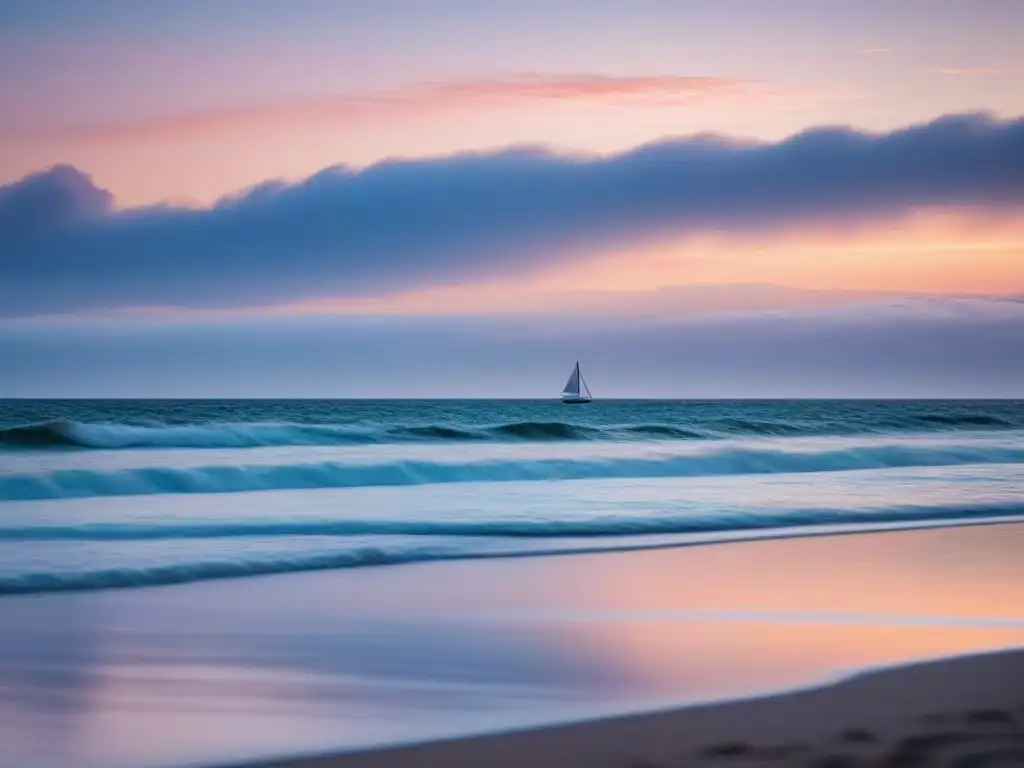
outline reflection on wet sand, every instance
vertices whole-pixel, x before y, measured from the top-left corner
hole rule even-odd
[[[858,668],[1024,643],[1024,525],[994,526],[734,544],[674,550],[481,562],[456,562],[196,584],[169,588],[4,598],[0,644],[0,765],[124,766],[226,761],[254,755],[312,751],[438,736],[804,685]]]

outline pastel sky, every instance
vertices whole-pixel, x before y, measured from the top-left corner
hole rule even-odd
[[[0,286],[0,353],[25,364],[0,373],[0,394],[246,394],[252,388],[211,364],[210,339],[249,336],[284,345],[304,322],[339,324],[338,338],[375,338],[373,358],[415,361],[408,348],[429,331],[446,365],[464,366],[476,346],[514,339],[524,366],[540,327],[554,357],[578,357],[577,322],[630,324],[620,343],[635,347],[637,332],[674,349],[703,324],[721,341],[754,317],[847,335],[865,333],[858,317],[885,317],[880,339],[912,321],[914,334],[961,343],[943,363],[949,395],[1024,395],[1024,375],[999,361],[1024,353],[1024,324],[1018,299],[1024,290],[1024,4],[1016,0],[528,0],[509,2],[382,0],[8,0],[0,4]],[[935,377],[938,356],[909,367],[863,353],[886,377],[844,389],[837,368],[809,390],[802,366],[815,365],[809,339],[780,330],[778,365],[765,366],[765,394],[915,395],[914,382]],[[53,382],[61,349],[89,349],[129,367],[143,346],[172,338],[182,351],[181,383],[168,389],[153,363],[115,386],[95,364],[78,381]],[[674,368],[662,366],[654,395],[711,396],[724,389],[731,363],[698,387],[674,389]],[[277,367],[263,394],[329,394],[337,389],[297,383]],[[613,372],[624,351],[591,351],[608,361],[616,395],[629,396],[638,384]],[[509,395],[542,395],[541,379],[564,376],[507,376]],[[444,346],[459,323],[470,323],[477,339]],[[345,395],[372,394],[384,383],[346,384]],[[423,392],[458,395],[440,374]],[[976,374],[949,376],[967,363],[970,354]],[[977,361],[980,343],[991,352],[990,364]],[[756,397],[753,384],[729,393]]]

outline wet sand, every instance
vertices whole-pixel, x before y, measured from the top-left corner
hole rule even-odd
[[[808,691],[675,711],[394,749],[258,764],[278,768],[465,768],[472,766],[555,768],[657,768],[673,766],[715,766],[800,765],[836,768],[859,766],[887,766],[894,768],[946,765],[968,767],[1024,765],[1024,650],[924,663],[858,675],[836,684]]]
[[[294,755],[338,755],[305,766],[501,765],[532,766],[744,765],[767,759],[809,766],[832,756],[889,756],[911,766],[922,747],[900,741],[937,733],[955,755],[974,748],[956,736],[1009,728],[995,710],[1019,717],[1023,686],[1020,655],[908,669],[891,678],[870,676],[829,691],[757,701],[749,697],[818,686],[859,672],[933,659],[1024,647],[1024,524],[999,524],[586,555],[436,563],[218,581],[157,588],[7,597],[0,601],[0,766],[23,768],[121,768],[257,764],[276,756],[280,765],[304,765]],[[848,729],[867,729],[871,738],[840,736]],[[665,714],[602,720],[627,713],[653,711]],[[707,702],[742,699],[747,703],[706,707]],[[476,734],[515,731],[520,735],[468,738]],[[570,721],[591,724],[526,730]]]

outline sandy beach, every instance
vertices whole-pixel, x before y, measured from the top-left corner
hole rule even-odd
[[[21,768],[133,768],[137,766],[348,765],[671,766],[709,761],[733,766],[764,759],[810,765],[833,755],[876,759],[914,746],[905,739],[936,735],[957,755],[967,748],[1002,749],[1003,741],[960,743],[958,733],[1001,733],[1021,718],[1023,656],[990,654],[1024,647],[1024,524],[1010,523],[754,541],[643,551],[436,563],[214,581],[163,587],[5,597],[0,633],[0,765]],[[982,653],[978,658],[862,676],[833,688],[820,688],[865,672]],[[852,728],[871,732],[843,740]]]
[[[830,686],[802,692],[701,707],[552,728],[329,757],[259,763],[267,768],[412,768],[431,766],[507,766],[623,768],[655,768],[690,765],[715,766],[802,765],[836,768],[859,766],[997,766],[1024,765],[1024,654],[1024,650],[922,663],[858,675]]]

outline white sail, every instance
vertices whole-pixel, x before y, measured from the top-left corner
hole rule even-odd
[[[579,376],[580,390],[582,395],[588,399],[592,399],[592,395],[583,378],[581,374]]]
[[[565,396],[580,396],[581,380],[578,361],[577,362],[563,390],[562,395]]]

